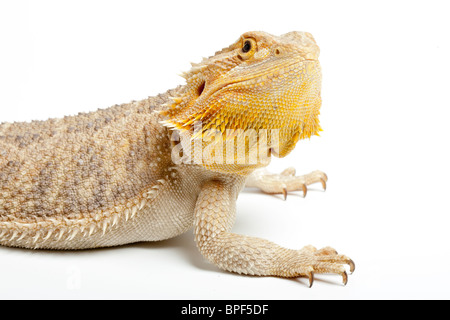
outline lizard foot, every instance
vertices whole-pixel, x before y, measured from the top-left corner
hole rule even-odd
[[[305,197],[307,193],[307,186],[320,182],[324,190],[326,190],[326,183],[328,179],[327,175],[320,171],[314,171],[308,174],[300,176],[296,176],[296,171],[293,167],[289,167],[279,174],[272,174],[263,169],[264,170],[257,170],[248,178],[246,186],[253,187],[257,187],[266,193],[273,194],[283,194],[286,201],[288,192],[295,191],[303,191],[303,196]]]
[[[307,246],[302,249],[295,252],[295,257],[291,257],[288,262],[283,263],[285,269],[290,277],[305,277],[309,278],[309,286],[311,287],[314,281],[314,274],[337,274],[342,276],[343,284],[346,285],[348,280],[348,275],[344,266],[346,263],[350,267],[349,272],[353,273],[355,269],[355,263],[349,258],[347,256],[338,254],[337,251],[330,247],[326,247],[319,250],[312,246]]]

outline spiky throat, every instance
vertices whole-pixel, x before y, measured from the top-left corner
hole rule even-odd
[[[258,152],[262,153],[260,139],[267,139],[265,152],[270,150],[275,156],[283,157],[292,151],[298,141],[318,134],[321,130],[318,117],[320,112],[321,100],[321,69],[318,61],[304,60],[279,65],[262,71],[255,75],[213,85],[209,85],[199,74],[193,74],[179,96],[172,99],[173,103],[169,104],[162,112],[166,119],[161,123],[190,137],[193,145],[195,139],[202,139],[204,147],[217,150],[216,146],[210,146],[219,142],[225,147],[229,139],[238,139],[240,135],[247,133],[247,137],[255,132],[257,140],[252,143],[247,140],[244,152],[248,156],[252,152],[252,148],[258,148]],[[223,164],[209,164],[205,167],[227,172],[231,171],[236,172],[236,164],[246,165],[245,161],[235,152],[233,170],[228,167],[224,168]],[[263,160],[258,166],[267,165]],[[224,156],[227,151],[223,150]]]

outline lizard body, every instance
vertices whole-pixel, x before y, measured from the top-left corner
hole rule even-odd
[[[319,50],[310,33],[292,32],[278,37],[262,32],[250,32],[241,36],[235,43],[203,61],[184,74],[187,83],[156,97],[76,116],[25,123],[4,123],[0,125],[0,244],[25,248],[66,249],[82,249],[121,245],[134,242],[164,240],[183,233],[193,226],[198,249],[208,260],[224,269],[239,273],[288,277],[307,276],[312,281],[314,273],[328,272],[342,274],[345,283],[348,277],[342,264],[349,264],[352,272],[355,266],[350,259],[329,248],[318,250],[309,246],[299,250],[286,249],[265,240],[230,233],[234,220],[236,198],[245,186],[255,186],[269,193],[285,193],[294,190],[305,190],[308,184],[321,182],[325,188],[327,176],[319,171],[299,177],[290,169],[277,176],[259,170],[270,162],[270,155],[285,157],[299,140],[320,132],[318,118],[320,105],[321,73],[318,59]],[[244,142],[229,154],[225,147],[228,142],[243,136]],[[249,157],[255,149],[266,156],[249,162]],[[257,138],[245,137],[246,132],[255,133]],[[275,130],[276,135],[269,135],[267,130]],[[200,139],[203,143],[199,149],[196,144]]]

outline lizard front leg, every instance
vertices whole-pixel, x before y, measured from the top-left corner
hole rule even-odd
[[[327,175],[320,171],[314,171],[306,175],[296,176],[296,171],[292,166],[279,174],[273,174],[267,171],[265,168],[256,170],[247,178],[246,187],[254,187],[258,188],[264,192],[270,194],[283,194],[285,199],[286,199],[288,191],[303,191],[303,195],[306,196],[307,192],[307,186],[316,183],[321,183],[324,190],[326,190],[326,183],[328,179]]]
[[[343,264],[350,264],[350,272],[354,271],[354,264],[351,259],[343,255],[339,255],[334,249],[328,248],[318,250],[310,245],[300,250],[294,250],[283,247],[264,239],[236,234],[230,232],[235,216],[235,196],[231,187],[224,183],[217,181],[211,181],[204,185],[196,203],[194,223],[195,240],[200,251],[205,258],[219,267],[225,270],[242,274],[265,276],[294,277],[308,277],[311,287],[315,273],[329,273],[340,274],[343,278],[344,285],[347,281],[347,274]]]

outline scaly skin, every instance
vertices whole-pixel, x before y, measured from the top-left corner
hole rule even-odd
[[[319,171],[303,176],[296,176],[292,168],[279,175],[272,175],[259,170],[270,162],[271,155],[283,157],[290,153],[299,140],[317,134],[320,130],[318,118],[321,101],[321,72],[318,60],[319,49],[311,35],[303,32],[292,32],[278,37],[262,32],[250,32],[241,36],[235,43],[203,61],[184,74],[186,84],[158,96],[87,114],[31,123],[0,124],[0,244],[25,248],[80,249],[120,245],[133,242],[162,240],[179,235],[193,226],[198,249],[207,259],[223,269],[244,274],[287,277],[307,276],[312,284],[314,273],[338,273],[347,281],[344,264],[349,264],[352,272],[355,266],[351,260],[329,248],[318,250],[310,246],[297,250],[285,249],[266,240],[230,233],[234,220],[236,198],[245,185],[256,187],[268,193],[280,193],[286,196],[288,191],[301,190],[306,194],[307,185],[320,181],[325,188],[327,176]],[[227,154],[229,141],[237,145]],[[255,161],[249,159],[257,152],[258,156]]]

